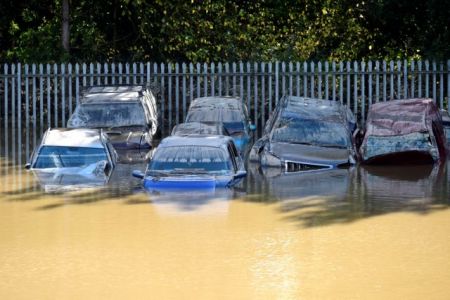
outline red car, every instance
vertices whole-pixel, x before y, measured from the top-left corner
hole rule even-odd
[[[359,151],[363,163],[384,164],[405,164],[432,163],[445,160],[447,151],[447,144],[441,116],[439,109],[437,108],[432,99],[407,99],[405,100],[397,100],[373,104],[369,110],[365,134]]]

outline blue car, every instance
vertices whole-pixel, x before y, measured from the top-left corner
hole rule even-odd
[[[155,150],[145,172],[137,171],[133,171],[133,176],[142,179],[144,188],[149,191],[168,190],[183,190],[187,189],[200,190],[212,190],[218,187],[230,187],[235,185],[247,174],[244,167],[244,163],[231,137],[223,136],[217,136],[198,135],[194,136],[171,136],[163,139],[159,145]]]
[[[253,138],[253,133],[256,128],[251,122],[248,113],[247,107],[241,99],[232,97],[201,97],[193,100],[190,104],[185,123],[194,122],[223,123],[223,125],[229,133],[242,156],[245,157],[248,151]]]

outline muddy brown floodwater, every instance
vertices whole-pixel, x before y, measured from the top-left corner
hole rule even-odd
[[[219,190],[212,194],[150,194],[141,190],[138,182],[129,175],[129,170],[143,166],[119,166],[117,174],[104,186],[76,190],[64,189],[56,192],[17,163],[18,152],[13,161],[8,154],[0,158],[0,299],[448,299],[450,295],[450,244],[449,173],[446,165],[439,167],[426,166],[394,168],[356,168],[287,176],[260,170],[255,166],[249,166],[249,175],[241,185],[232,190]]]

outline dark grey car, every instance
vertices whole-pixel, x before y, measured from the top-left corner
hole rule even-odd
[[[151,91],[143,86],[96,86],[87,88],[84,93],[75,111],[70,118],[67,125],[70,128],[102,128],[108,135],[114,147],[120,154],[127,150],[138,150],[147,152],[151,147],[154,134],[155,135],[158,125],[156,102],[155,98]]]
[[[321,169],[328,169],[356,163],[357,159],[357,154],[353,135],[357,129],[355,118],[348,108],[335,101],[287,96],[281,99],[266,125],[263,136],[255,143],[250,152],[250,161],[260,161],[262,166],[282,168],[284,172],[294,172],[309,171]]]

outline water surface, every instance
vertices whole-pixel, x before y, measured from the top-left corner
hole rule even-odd
[[[211,194],[184,193],[155,195],[142,191],[137,180],[128,175],[131,169],[145,167],[141,165],[121,165],[107,184],[89,188],[46,192],[45,185],[31,172],[22,169],[27,157],[16,147],[9,146],[0,159],[0,299],[129,299],[138,298],[163,299],[448,299],[450,295],[450,240],[449,173],[446,165],[439,167],[424,166],[393,168],[355,168],[286,176],[272,170],[259,170],[257,166],[250,166],[248,178],[234,190],[219,190]]]

